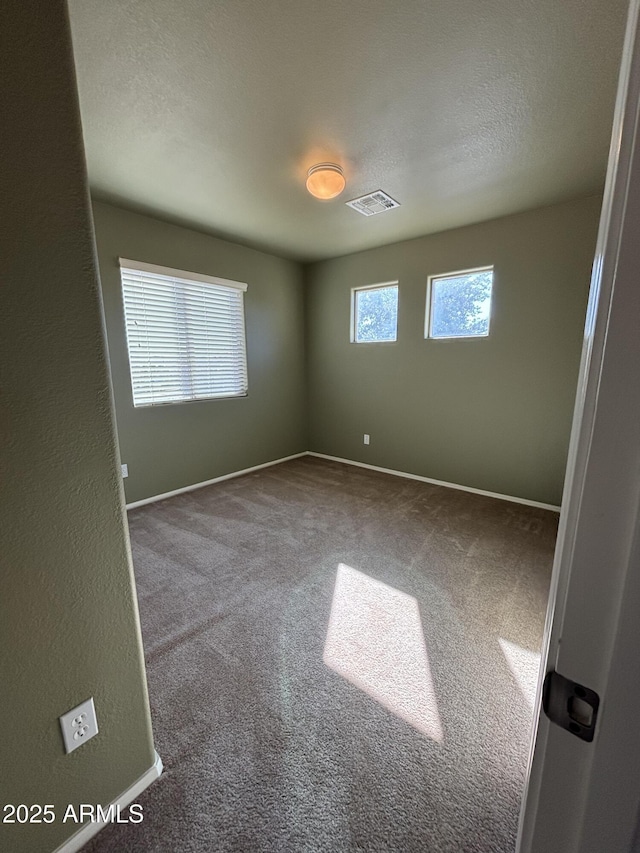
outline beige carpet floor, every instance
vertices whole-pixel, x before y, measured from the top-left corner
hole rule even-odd
[[[425,853],[513,853],[530,737],[532,708],[557,521],[553,513],[313,458],[308,456],[133,511],[129,517],[157,749],[166,767],[163,777],[138,798],[144,809],[144,823],[108,827],[86,848],[93,853],[231,851],[419,851]]]

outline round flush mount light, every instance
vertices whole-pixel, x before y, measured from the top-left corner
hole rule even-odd
[[[342,168],[338,165],[330,163],[323,163],[312,166],[308,171],[308,175],[306,183],[307,190],[315,197],[319,199],[326,200],[337,197],[345,188],[346,182]]]

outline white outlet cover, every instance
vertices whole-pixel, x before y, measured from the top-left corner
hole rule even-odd
[[[121,466],[122,477],[127,479],[128,475],[128,464],[124,463]]]
[[[98,727],[93,698],[91,697],[59,718],[66,754],[70,753],[88,741],[98,733]]]
[[[370,435],[368,434],[364,434],[364,438],[363,436],[365,446],[370,444]]]

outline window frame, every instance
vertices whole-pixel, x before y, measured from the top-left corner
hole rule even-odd
[[[358,293],[364,291],[370,291],[383,289],[393,287],[397,288],[397,305],[399,310],[399,279],[371,285],[364,285],[351,288],[350,336],[350,343],[361,345],[385,345],[398,343],[398,315],[396,312],[396,319],[395,338],[391,340],[357,341],[357,313],[356,306]]]
[[[179,405],[220,400],[242,399],[248,397],[248,365],[246,335],[246,322],[244,296],[248,288],[247,283],[199,273],[171,268],[140,261],[119,257],[120,293],[128,363],[132,405],[135,409],[152,408],[169,405]],[[240,292],[241,298],[241,323],[242,327],[241,356],[244,369],[244,391],[240,393],[184,398],[151,402],[136,403],[127,317],[123,272],[127,270],[178,279],[197,284],[208,284]]]
[[[492,264],[478,267],[431,275],[427,277],[424,335],[424,339],[437,341],[448,340],[481,340],[489,338],[491,323],[491,317],[493,306],[493,290],[495,266]],[[458,335],[434,336],[432,333],[433,319],[433,280],[453,278],[476,273],[490,271],[492,273],[491,290],[491,310],[489,316],[489,323],[485,334]]]

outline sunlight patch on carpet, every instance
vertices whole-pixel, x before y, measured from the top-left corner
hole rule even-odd
[[[444,735],[437,704],[417,599],[342,563],[338,568],[323,658],[326,665],[373,698],[389,711],[437,742],[443,742]]]
[[[538,680],[540,661],[540,654],[503,639],[499,637],[499,643],[508,665],[523,696],[530,710],[533,711]]]

